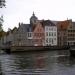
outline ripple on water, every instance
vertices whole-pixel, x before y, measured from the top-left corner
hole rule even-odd
[[[31,52],[33,53],[28,53],[14,54],[9,55],[5,54],[6,55],[1,55],[0,58],[1,70],[4,75],[75,75],[75,59],[70,59],[68,55],[64,55],[68,53],[63,54],[65,53],[64,52],[62,53],[63,52],[54,51],[48,52],[49,51],[45,52],[37,52],[35,53]]]

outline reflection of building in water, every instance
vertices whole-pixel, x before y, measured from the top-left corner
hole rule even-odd
[[[4,75],[2,74],[2,70],[1,61],[0,63],[0,75]]]
[[[46,58],[44,56],[40,56],[38,53],[38,56],[36,56],[34,64],[35,64],[35,68],[45,68],[46,66]]]

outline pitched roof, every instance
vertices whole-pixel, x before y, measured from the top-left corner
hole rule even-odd
[[[69,24],[69,20],[64,20],[66,21],[61,21],[57,23],[57,25],[58,29],[59,29],[63,30],[68,28]]]
[[[37,22],[39,23],[33,25],[32,29],[34,32],[34,30],[38,24],[41,24],[43,26],[41,22]]]
[[[29,27],[30,29],[30,24],[23,24],[23,23],[19,26],[18,31],[20,29],[24,31],[25,32],[29,31],[28,30]]]
[[[48,20],[43,20],[42,23],[44,26],[55,26],[55,25],[52,21]]]

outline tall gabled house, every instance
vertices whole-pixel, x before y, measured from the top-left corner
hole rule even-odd
[[[67,31],[67,45],[71,45],[69,46],[74,45],[75,45],[75,22],[72,22],[72,20],[67,21],[69,22],[69,25]]]
[[[57,27],[52,21],[48,20],[44,20],[43,22],[45,35],[45,46],[56,46],[57,44]]]
[[[34,46],[44,46],[44,29],[42,23],[39,22],[33,26],[33,38]]]
[[[58,33],[57,32],[58,36],[58,46],[63,46],[67,45],[67,39],[68,35],[67,37],[67,32],[69,24],[69,20],[64,20],[66,21],[60,21],[57,23],[57,27]]]

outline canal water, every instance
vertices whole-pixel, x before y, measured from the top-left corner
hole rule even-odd
[[[73,58],[69,56],[69,52],[64,50],[62,51],[48,51],[32,52],[25,52],[10,54],[11,55],[5,54],[0,54],[0,75],[75,75],[75,58]]]

